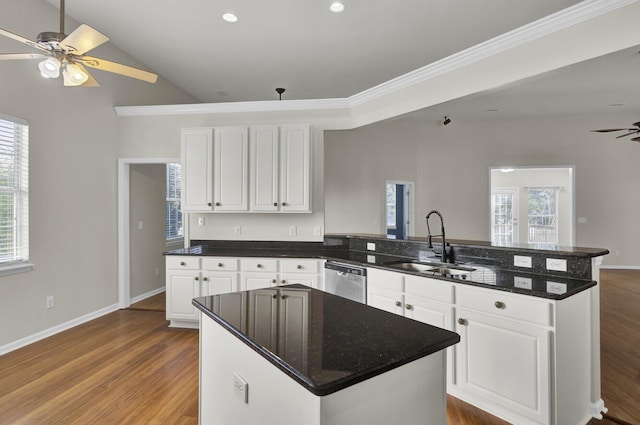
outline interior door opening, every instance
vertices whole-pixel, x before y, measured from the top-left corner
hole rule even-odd
[[[405,239],[409,236],[414,235],[413,220],[413,182],[387,181],[385,188],[385,201],[386,221],[385,232],[388,238],[397,239]]]

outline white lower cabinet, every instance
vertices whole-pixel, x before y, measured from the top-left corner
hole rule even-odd
[[[447,391],[452,395],[508,421],[520,425],[583,425],[590,420],[591,353],[590,346],[590,313],[591,291],[587,290],[559,301],[394,272],[368,268],[368,304],[372,306],[456,332],[462,337],[460,343],[448,349],[447,364]]]
[[[197,310],[192,304],[193,299],[199,297],[292,284],[296,283],[322,290],[322,280],[323,260],[311,259],[283,259],[246,257],[240,258],[228,257],[166,256],[166,317],[172,327],[198,328],[199,316]]]

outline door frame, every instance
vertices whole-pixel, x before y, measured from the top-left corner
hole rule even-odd
[[[118,189],[118,305],[120,309],[124,309],[129,308],[131,299],[130,292],[130,182],[130,166],[140,164],[157,164],[180,163],[180,158],[166,158],[119,158],[117,162]]]

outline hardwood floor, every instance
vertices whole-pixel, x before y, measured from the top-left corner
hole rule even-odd
[[[166,292],[162,292],[162,293],[155,295],[133,304],[131,304],[130,309],[135,310],[141,310],[166,311]]]
[[[193,330],[169,329],[161,311],[132,309],[118,311],[0,357],[0,424],[92,425],[105,424],[197,425],[198,399],[198,332]],[[591,421],[592,425],[640,424],[640,327],[640,271],[625,271],[605,270],[602,274],[602,392],[610,414],[615,420]],[[448,425],[503,425],[507,423],[459,400],[448,397]]]

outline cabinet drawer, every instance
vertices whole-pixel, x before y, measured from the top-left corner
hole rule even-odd
[[[418,296],[447,303],[454,303],[454,284],[448,282],[411,275],[405,275],[405,293],[408,295]]]
[[[553,324],[553,306],[552,302],[539,298],[515,295],[496,290],[476,288],[469,286],[459,285],[457,289],[457,305],[466,308],[510,318],[524,321],[541,325],[549,326]]]
[[[166,269],[175,269],[196,270],[200,269],[200,257],[192,256],[166,256]]]
[[[367,285],[394,291],[402,292],[404,291],[403,282],[403,274],[389,271],[372,268],[367,268]]]
[[[245,272],[277,272],[278,264],[278,260],[274,259],[256,258],[245,258],[240,260],[241,270]]]
[[[238,271],[238,259],[229,257],[203,257],[202,260],[202,269],[212,271]]]
[[[285,260],[280,260],[281,272],[286,273],[297,273],[316,274],[320,274],[319,267],[320,261],[311,259],[289,259]]]

